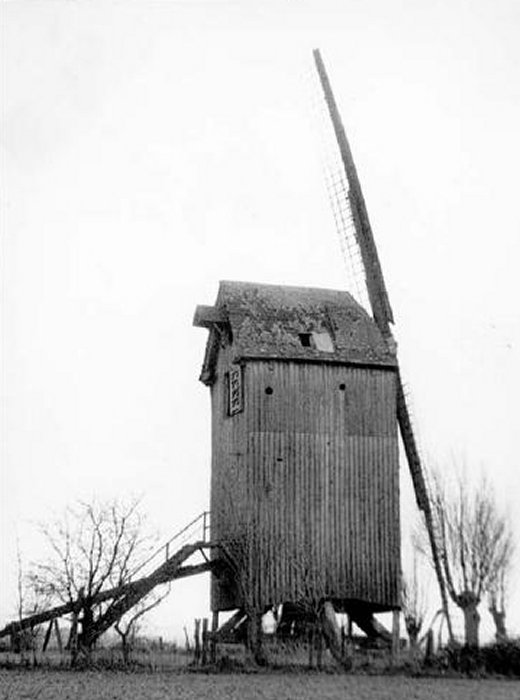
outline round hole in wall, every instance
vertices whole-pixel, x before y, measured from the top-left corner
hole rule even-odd
[[[266,386],[265,392],[267,395],[271,395],[273,394],[273,390],[272,387],[268,386],[267,388]]]
[[[345,391],[346,389],[346,385],[345,383],[341,383],[339,384],[339,388],[341,391]]]

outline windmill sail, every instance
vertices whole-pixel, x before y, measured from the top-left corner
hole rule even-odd
[[[324,94],[325,99],[331,118],[348,186],[347,197],[354,227],[355,236],[363,265],[368,295],[374,319],[385,337],[390,334],[389,324],[393,322],[393,316],[371,228],[365,203],[351,151],[320,53],[315,49],[314,54],[316,66]]]
[[[323,95],[332,126],[341,162],[342,172],[332,176],[332,190],[329,181],[329,191],[332,191],[333,208],[339,233],[348,239],[352,230],[353,237],[346,247],[349,254],[360,257],[366,290],[372,316],[383,336],[390,343],[394,343],[390,326],[394,321],[393,315],[364,199],[349,143],[319,50],[314,50],[313,55]],[[423,511],[430,541],[432,556],[438,580],[444,609],[447,613],[447,598],[435,535],[431,508],[419,453],[400,372],[398,368],[397,395],[397,418],[419,509]],[[448,614],[446,615],[451,638],[451,627]],[[352,223],[351,227],[347,226],[347,221]],[[336,212],[342,212],[339,218]]]

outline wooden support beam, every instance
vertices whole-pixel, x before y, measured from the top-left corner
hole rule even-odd
[[[400,610],[394,610],[392,614],[392,664],[394,665],[398,664],[400,655]]]
[[[151,574],[126,584],[103,591],[95,595],[92,602],[97,603],[125,596],[129,598],[134,596],[140,592],[166,582],[210,571],[216,563],[209,561],[196,565],[188,565],[182,566],[183,561],[196,552],[205,547],[209,547],[213,545],[201,541],[183,546],[180,550],[171,556],[169,560],[163,563]],[[11,623],[0,630],[0,638],[10,635],[13,630],[14,634],[18,630],[37,626],[52,619],[61,617],[74,611],[79,606],[79,601],[73,601]]]
[[[240,609],[231,616],[222,626],[222,627],[215,632],[215,636],[216,640],[225,640],[226,635],[233,634],[237,627],[242,624],[246,616],[244,609]],[[218,612],[217,614],[217,625],[218,623]]]
[[[213,306],[197,305],[193,321],[193,325],[197,327],[202,327],[211,328],[213,324],[221,324],[228,323],[229,321],[227,314],[224,310]]]
[[[49,623],[45,635],[42,647],[42,652],[46,652],[51,636],[52,630],[54,626],[54,619],[52,619]]]
[[[74,652],[77,646],[77,638],[78,616],[76,612],[73,615],[70,629],[68,639],[66,646],[66,649]]]
[[[54,620],[56,638],[59,651],[61,655],[63,652],[63,647],[61,633],[59,625],[58,620],[56,617]]]

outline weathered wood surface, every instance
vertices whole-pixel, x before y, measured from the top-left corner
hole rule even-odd
[[[251,361],[244,365],[244,411],[233,417],[226,416],[225,374],[233,355],[230,346],[220,350],[217,379],[212,387],[213,443],[212,466],[212,537],[223,542],[243,535],[251,541],[242,566],[249,567],[254,607],[260,609],[271,603],[299,599],[313,587],[318,597],[351,598],[369,601],[383,610],[399,606],[400,537],[399,522],[398,445],[396,413],[396,372],[378,368],[365,369],[339,365]],[[222,577],[212,579],[212,608],[222,610],[241,607],[241,592]]]

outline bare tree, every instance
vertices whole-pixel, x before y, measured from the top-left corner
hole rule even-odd
[[[495,637],[497,642],[504,642],[508,637],[506,626],[506,615],[507,585],[510,574],[514,550],[512,537],[510,535],[507,546],[504,547],[501,561],[497,562],[495,570],[491,579],[488,591],[488,608],[495,625]]]
[[[172,585],[168,583],[164,590],[160,594],[152,593],[141,601],[132,609],[115,623],[114,628],[121,640],[121,646],[124,663],[129,664],[131,653],[143,616],[160,604],[169,593]]]
[[[481,479],[475,488],[471,486],[462,470],[456,469],[455,485],[450,489],[437,471],[430,478],[430,492],[435,533],[443,572],[448,592],[452,600],[463,611],[465,627],[465,641],[468,646],[478,646],[480,617],[478,607],[484,594],[491,590],[496,572],[512,547],[512,535],[506,518],[500,511],[494,498],[493,492],[485,478]]]
[[[73,629],[79,617],[80,631],[77,640],[78,648],[87,652],[91,650],[99,635],[98,630],[105,628],[100,623],[115,602],[97,602],[96,597],[102,590],[123,585],[131,580],[132,572],[150,551],[153,544],[151,536],[144,531],[143,517],[139,511],[137,499],[127,503],[115,500],[107,503],[81,502],[65,511],[64,516],[50,525],[42,526],[42,531],[51,549],[51,555],[46,561],[34,564],[28,578],[30,587],[38,596],[48,601],[74,604]]]
[[[418,570],[417,557],[414,556],[412,576],[407,578],[402,577],[401,600],[405,624],[410,643],[410,649],[414,657],[417,654],[419,645],[419,638],[424,622],[426,611],[426,602],[424,592],[420,584]]]

